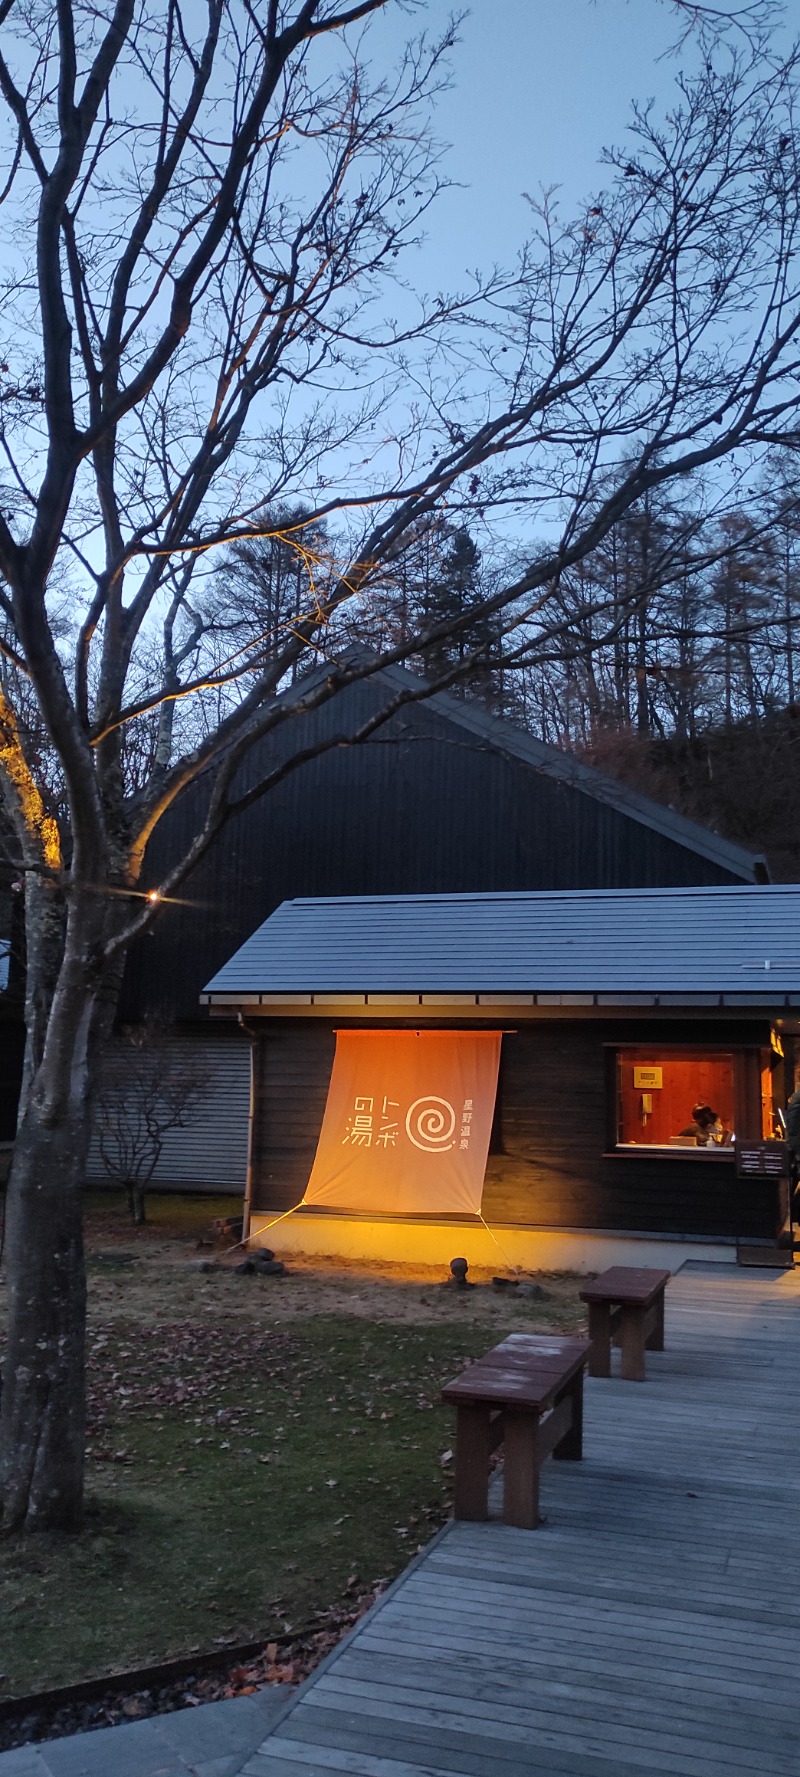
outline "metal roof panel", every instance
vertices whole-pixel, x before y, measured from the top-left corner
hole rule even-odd
[[[208,983],[206,994],[264,993],[482,993],[726,995],[767,1002],[800,991],[800,885],[737,885],[673,890],[583,890],[427,896],[306,898],[283,903]]]

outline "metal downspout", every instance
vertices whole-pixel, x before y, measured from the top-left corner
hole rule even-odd
[[[241,1013],[237,1015],[240,1027],[250,1040],[250,1083],[245,1189],[243,1207],[242,1246],[249,1244],[253,1180],[254,1127],[255,1123],[255,1059],[257,1032],[248,1024]]]

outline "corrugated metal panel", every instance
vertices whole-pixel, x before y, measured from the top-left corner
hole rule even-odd
[[[661,890],[621,890],[448,896],[364,897],[288,901],[258,929],[208,985],[206,992],[397,992],[519,992],[615,994],[706,993],[734,995],[744,1004],[773,1004],[800,986],[800,885]]]
[[[195,1036],[177,1036],[163,1047],[190,1069],[195,1069],[204,1083],[202,1101],[184,1127],[167,1131],[161,1157],[151,1184],[244,1191],[246,1173],[250,1091],[250,1042],[244,1035],[222,1032],[206,1034],[202,1032]],[[106,1178],[95,1137],[92,1143],[87,1171],[90,1181]]]

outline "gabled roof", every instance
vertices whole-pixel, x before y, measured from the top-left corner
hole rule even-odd
[[[749,883],[769,881],[769,871],[765,855],[747,849],[583,763],[564,750],[541,741],[511,721],[494,715],[475,700],[465,700],[445,690],[427,695],[424,705],[486,746],[530,766],[534,770],[604,804]],[[420,676],[401,665],[378,667],[371,682],[383,684],[395,695],[420,684]],[[325,665],[306,674],[284,696],[295,702],[329,675],[330,667]],[[372,658],[371,650],[354,645],[337,658],[356,665]]]
[[[547,1003],[549,996],[610,996],[610,1000],[692,1004],[701,998],[717,1004],[800,1004],[800,885],[736,886],[667,890],[601,890],[425,896],[312,898],[284,902],[209,982],[204,996],[281,995],[357,994],[535,996]]]

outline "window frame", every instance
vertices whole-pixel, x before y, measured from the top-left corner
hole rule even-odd
[[[672,1056],[686,1060],[703,1051],[731,1056],[733,1065],[734,1128],[737,1142],[763,1140],[762,1072],[770,1053],[766,1045],[708,1042],[670,1042],[668,1038],[662,1042],[657,1039],[651,1042],[619,1040],[606,1044],[606,1109],[607,1115],[606,1154],[608,1158],[710,1163],[735,1163],[736,1143],[723,1147],[679,1147],[665,1144],[625,1143],[620,1140],[618,1108],[618,1073],[621,1055],[637,1050],[655,1064]]]

